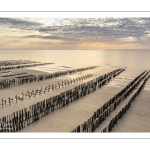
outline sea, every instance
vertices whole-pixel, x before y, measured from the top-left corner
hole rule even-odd
[[[0,50],[0,60],[8,60],[23,59],[36,61],[47,62],[52,62],[58,65],[74,66],[77,67],[93,65],[98,65],[102,66],[105,65],[116,66],[127,67],[131,69],[138,69],[136,70],[142,69],[140,70],[146,69],[150,69],[150,50],[144,50],[140,49],[142,50]]]

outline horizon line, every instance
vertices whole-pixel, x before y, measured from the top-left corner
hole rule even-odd
[[[92,50],[90,51],[95,50],[150,50],[150,49],[0,49],[1,50],[20,50],[18,51],[25,50]]]

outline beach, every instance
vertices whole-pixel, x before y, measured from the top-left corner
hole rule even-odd
[[[9,97],[14,98],[16,94],[21,97],[22,93],[26,93],[33,90],[44,88],[50,85],[55,85],[64,81],[76,79],[78,77],[82,77],[89,74],[93,74],[93,76],[87,78],[56,89],[48,91],[39,95],[34,96],[30,97],[25,96],[23,100],[20,100],[16,102],[12,102],[11,105],[7,104],[3,107],[0,107],[0,117],[3,117],[12,113],[20,110],[30,106],[43,100],[60,94],[75,87],[88,82],[96,78],[96,77],[104,75],[116,69],[121,68],[127,67],[125,71],[121,73],[117,76],[112,79],[106,84],[99,89],[73,102],[66,106],[49,113],[45,116],[22,129],[17,132],[69,132],[86,121],[93,113],[116,94],[124,88],[128,84],[141,73],[149,68],[148,63],[146,63],[150,60],[143,60],[144,65],[141,65],[138,61],[133,63],[129,65],[129,61],[133,62],[129,59],[125,61],[124,57],[120,58],[119,54],[115,64],[111,59],[110,55],[106,52],[108,63],[104,59],[100,64],[99,59],[95,62],[95,55],[96,53],[104,55],[104,52],[100,52],[94,52],[93,51],[94,55],[90,52],[86,52],[90,55],[91,54],[93,55],[90,60],[85,59],[89,57],[87,54],[83,60],[87,61],[87,63],[80,61],[83,59],[79,58],[78,59],[81,63],[71,60],[70,58],[76,57],[77,54],[73,56],[72,54],[68,52],[69,57],[68,61],[61,60],[57,61],[51,60],[52,64],[25,68],[8,70],[13,74],[25,72],[26,73],[37,76],[41,74],[45,74],[71,70],[79,68],[85,68],[91,66],[98,66],[97,68],[85,70],[85,71],[68,74],[53,78],[25,84],[3,89],[0,90],[1,99],[5,100]],[[137,98],[128,112],[124,116],[113,129],[112,132],[149,132],[148,109],[149,101],[148,101],[150,94],[149,95],[150,85],[150,81],[147,81],[146,85],[143,90]],[[103,129],[109,122],[118,112],[129,100],[135,91],[131,95],[124,100],[111,114],[95,131],[100,133]],[[7,75],[11,73],[3,73],[0,75]],[[55,52],[49,52],[55,56]],[[33,60],[33,58],[30,59],[35,61],[35,56]],[[144,53],[147,55],[148,51]],[[44,62],[49,62],[47,61],[41,61]],[[128,52],[123,52],[126,54]],[[45,52],[42,52],[41,55]],[[117,64],[116,62],[119,61]],[[13,56],[15,58],[14,54]]]

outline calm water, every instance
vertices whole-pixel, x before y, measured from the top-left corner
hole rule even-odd
[[[0,60],[7,60],[12,59],[10,60],[17,59],[24,59],[37,61],[46,62],[53,62],[57,65],[75,66],[76,67],[92,65],[105,65],[116,66],[127,67],[134,70],[139,69],[141,70],[146,69],[150,69],[149,64],[150,66],[150,58],[149,60],[150,54],[150,50],[19,50],[1,50],[0,53]]]

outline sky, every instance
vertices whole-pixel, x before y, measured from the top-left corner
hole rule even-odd
[[[67,50],[81,50],[81,49],[85,50],[116,49],[150,49],[150,18],[66,18],[32,18],[22,18],[24,17],[18,18],[14,18],[0,18],[0,50],[50,50],[62,50],[60,49]]]

